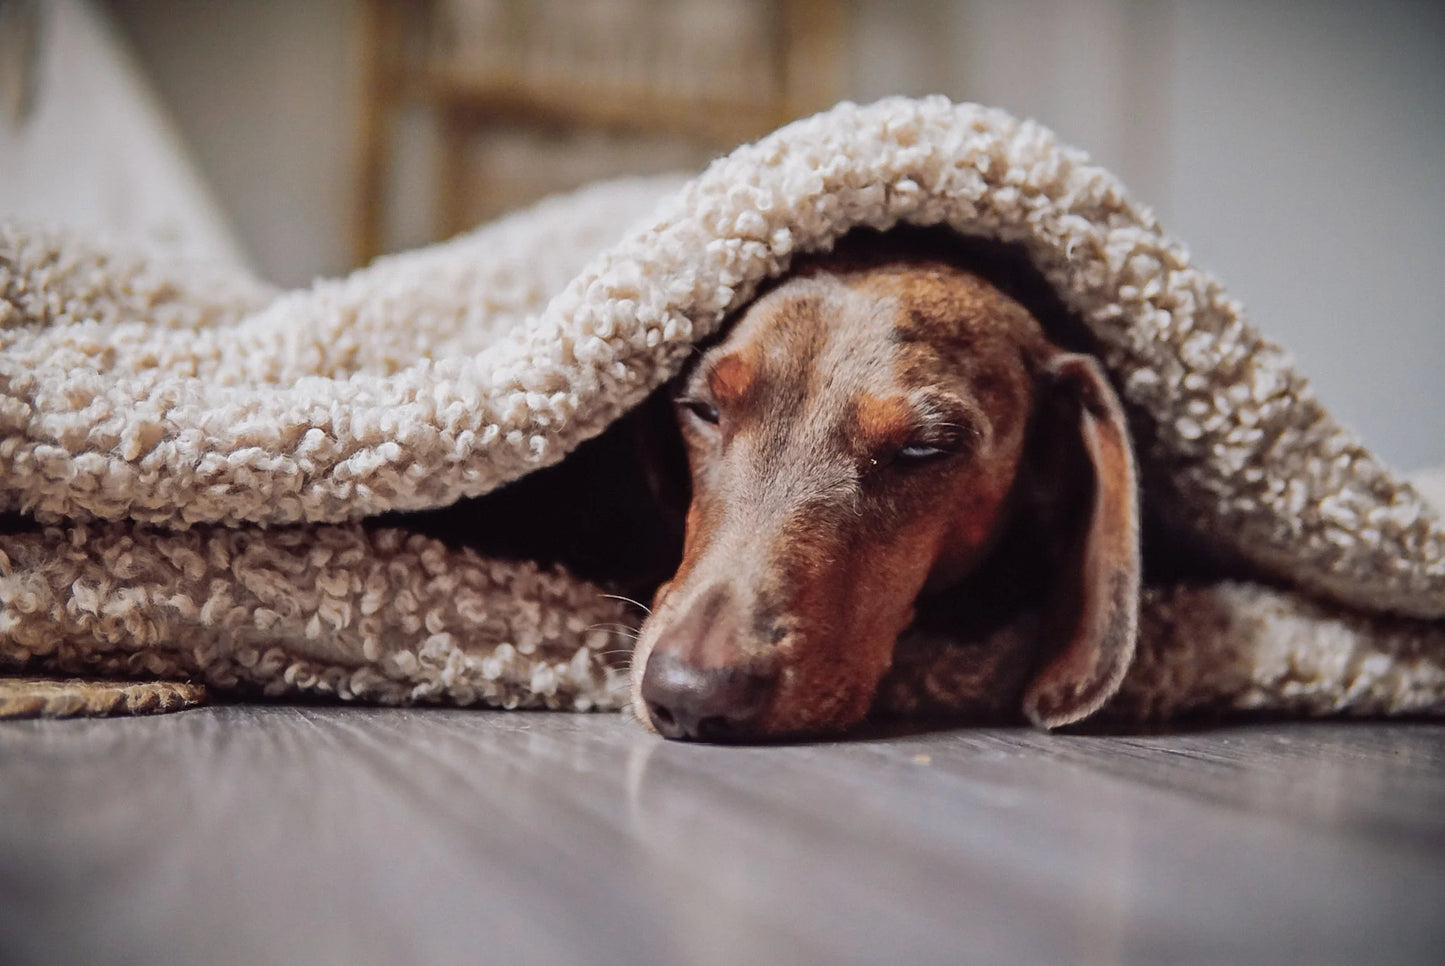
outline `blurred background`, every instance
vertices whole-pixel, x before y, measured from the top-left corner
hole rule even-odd
[[[1406,469],[1445,462],[1445,37],[1445,4],[1387,0],[1364,4],[1318,0],[298,0],[0,0],[0,213],[141,237],[186,252],[237,262],[284,286],[344,272],[376,255],[444,237],[543,195],[611,175],[694,169],[730,147],[839,100],[940,92],[1037,118],[1117,173],[1246,305],[1253,320],[1292,350],[1326,402],[1386,458]]]

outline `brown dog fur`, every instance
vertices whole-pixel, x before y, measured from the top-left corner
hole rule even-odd
[[[1000,699],[1044,727],[1066,724],[1092,713],[1115,691],[1132,655],[1138,590],[1138,530],[1133,463],[1121,409],[1096,362],[1056,348],[1030,312],[979,276],[939,259],[884,258],[823,260],[794,274],[755,302],[688,374],[678,394],[678,416],[693,481],[681,566],[657,593],[634,655],[633,707],[643,723],[673,737],[732,740],[838,731],[863,720],[893,659],[895,643],[929,601],[979,601],[959,622],[1013,619],[1025,611],[1038,619],[1027,653],[979,656],[994,672]]]

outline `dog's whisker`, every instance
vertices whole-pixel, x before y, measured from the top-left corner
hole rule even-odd
[[[611,622],[590,625],[584,629],[588,631],[600,629],[612,633],[630,637],[635,640],[640,636],[640,629],[630,625]]]
[[[635,605],[649,615],[652,613],[651,608],[636,599],[623,595],[603,593],[602,597],[614,599]]]

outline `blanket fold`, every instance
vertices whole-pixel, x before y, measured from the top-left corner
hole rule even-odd
[[[0,536],[0,667],[197,677],[224,688],[317,692],[387,701],[438,700],[511,706],[616,707],[624,698],[617,639],[593,626],[629,620],[625,605],[568,575],[357,522],[389,511],[434,508],[479,495],[563,459],[676,373],[692,351],[800,253],[823,251],[854,229],[932,226],[1019,247],[1089,332],[1135,423],[1148,503],[1187,538],[1236,556],[1279,588],[1207,594],[1236,618],[1167,635],[1184,654],[1161,661],[1233,663],[1209,684],[1152,685],[1137,713],[1271,705],[1315,712],[1439,710],[1445,700],[1445,528],[1438,513],[1334,421],[1284,355],[1112,176],[1038,126],[994,110],[934,98],[839,106],[737,150],[689,181],[650,179],[606,184],[553,200],[444,244],[380,260],[346,278],[279,295],[248,279],[173,267],[16,226],[0,227],[0,509],[37,524]],[[1279,662],[1272,629],[1282,627],[1299,656],[1316,646],[1299,627],[1349,626],[1352,649],[1383,641],[1379,660],[1313,661],[1259,686],[1251,661]],[[1140,659],[1152,682],[1171,678]]]

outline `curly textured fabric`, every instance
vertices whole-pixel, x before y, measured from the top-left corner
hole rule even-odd
[[[1039,126],[990,109],[932,99],[842,105],[735,151],[689,182],[617,182],[553,201],[445,244],[382,260],[346,278],[278,296],[247,280],[156,265],[47,233],[0,229],[0,509],[27,514],[50,529],[0,538],[0,658],[13,666],[193,674],[213,683],[373,698],[612,707],[623,699],[597,623],[622,619],[621,606],[566,575],[484,560],[413,536],[364,533],[353,521],[386,511],[444,506],[560,460],[679,370],[688,353],[799,253],[824,250],[855,227],[939,226],[1020,246],[1091,333],[1133,416],[1144,423],[1139,455],[1152,501],[1187,536],[1230,552],[1301,593],[1208,591],[1212,605],[1263,617],[1228,625],[1234,637],[1300,621],[1332,627],[1334,607],[1406,621],[1399,632],[1431,643],[1369,694],[1378,710],[1418,710],[1441,703],[1439,625],[1445,614],[1445,526],[1409,485],[1397,480],[1317,404],[1286,358],[1113,177]],[[1250,661],[1171,628],[1187,626],[1179,598],[1147,597],[1145,626],[1185,648],[1170,661]],[[1199,704],[1166,684],[1148,713]],[[1353,686],[1324,678],[1334,665],[1306,662],[1325,691]],[[1206,704],[1267,705],[1239,689]],[[1285,634],[1297,649],[1311,646],[1297,628]],[[1325,698],[1296,710],[1336,710]]]

